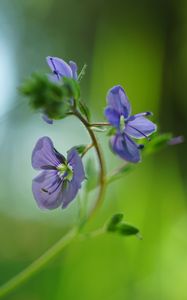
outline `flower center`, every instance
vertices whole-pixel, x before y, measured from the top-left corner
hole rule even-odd
[[[125,127],[125,119],[123,115],[121,115],[120,118],[120,131],[124,131]]]
[[[58,174],[58,175],[62,180],[62,178],[64,179],[68,179],[66,180],[71,181],[73,177],[73,171],[72,167],[68,164],[61,164],[57,166]]]

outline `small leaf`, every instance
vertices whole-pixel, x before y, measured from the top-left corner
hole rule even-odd
[[[107,136],[112,136],[116,134],[116,128],[112,127],[110,128],[109,129],[107,133]]]
[[[143,153],[147,154],[151,154],[160,150],[164,148],[168,145],[168,143],[172,138],[172,134],[168,133],[164,133],[166,134],[155,134],[152,138],[152,140],[148,143],[146,145],[145,150],[144,148]]]
[[[76,100],[78,100],[80,97],[80,87],[78,82],[72,78],[67,78],[63,77],[63,83],[64,83],[62,87],[64,91],[64,92],[69,99],[72,98]]]
[[[87,147],[87,145],[82,144],[80,145],[75,146],[76,149],[80,155],[84,152]]]
[[[90,112],[88,107],[84,102],[80,101],[79,100],[78,106],[79,104],[79,108],[81,112],[86,118],[89,123],[91,117]]]
[[[139,229],[129,224],[125,223],[121,223],[118,227],[118,230],[119,234],[124,236],[137,235],[139,233]]]
[[[123,219],[124,214],[122,213],[117,213],[113,215],[110,220],[107,226],[106,230],[109,231],[115,231],[119,228],[117,226],[120,224]]]
[[[95,167],[95,161],[93,159],[89,158],[86,163],[85,170],[87,178],[86,187],[86,189],[88,192],[96,188],[98,183],[97,171]]]

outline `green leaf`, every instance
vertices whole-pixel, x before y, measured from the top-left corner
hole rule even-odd
[[[90,122],[91,116],[88,106],[84,103],[84,102],[80,101],[78,103],[79,108],[81,112],[86,118],[88,122]]]
[[[152,138],[152,140],[148,143],[146,145],[145,149],[143,151],[144,154],[151,154],[160,150],[168,146],[168,142],[171,140],[172,136],[172,134],[168,133],[164,133],[166,134],[155,134]]]
[[[109,221],[106,229],[108,231],[112,231],[112,232],[117,230],[118,228],[117,226],[120,224],[123,219],[124,214],[122,213],[117,213],[113,215]]]
[[[129,224],[125,223],[121,223],[118,227],[118,229],[117,230],[120,235],[127,236],[135,235],[139,234],[139,229]]]
[[[76,100],[78,100],[80,97],[80,87],[78,81],[73,79],[74,78],[67,78],[63,77],[63,83],[64,83],[62,87],[66,96],[68,99],[72,98]]]
[[[80,155],[84,152],[87,147],[87,145],[82,144],[80,145],[75,146],[76,149]]]
[[[95,167],[95,161],[91,158],[89,158],[86,162],[85,170],[87,178],[86,187],[87,192],[89,192],[97,187],[98,183],[98,180],[97,171]]]
[[[107,133],[107,136],[112,136],[116,134],[116,128],[112,127],[110,128],[109,129]]]
[[[20,93],[28,98],[31,106],[35,110],[39,110],[46,114],[49,118],[54,119],[59,119],[65,117],[69,109],[70,105],[68,101],[66,101],[66,96],[63,89],[60,85],[50,81],[47,76],[39,73],[34,73],[31,77],[24,82],[20,88]]]

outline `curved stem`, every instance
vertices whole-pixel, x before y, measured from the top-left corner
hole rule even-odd
[[[73,228],[55,244],[47,251],[41,256],[37,259],[25,269],[6,283],[0,287],[0,298],[1,298],[6,295],[17,287],[23,283],[32,276],[42,269],[42,267],[46,265],[48,263],[61,252],[61,250],[65,248],[76,236],[78,232],[78,228]]]
[[[95,205],[90,212],[88,218],[90,219],[95,213],[100,206],[102,202],[106,184],[105,175],[105,166],[104,161],[101,150],[96,137],[92,129],[91,128],[91,124],[76,110],[74,110],[73,113],[83,124],[87,130],[91,138],[93,144],[95,148],[99,163],[100,169],[99,180],[99,184],[100,188],[98,194],[95,204]]]

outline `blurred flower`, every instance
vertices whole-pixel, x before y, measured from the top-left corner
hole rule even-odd
[[[47,62],[50,68],[53,73],[52,76],[50,73],[49,75],[49,79],[54,82],[60,82],[64,77],[67,78],[72,78],[75,80],[79,79],[78,78],[77,71],[77,66],[75,62],[71,61],[70,60],[68,65],[64,60],[63,60],[57,57],[53,57],[49,56],[47,57],[46,58]],[[49,118],[45,113],[42,118],[45,122],[49,124],[53,124],[53,120]]]
[[[109,90],[107,97],[108,106],[105,110],[105,115],[111,125],[113,125],[116,129],[116,134],[112,137],[110,142],[113,152],[120,156],[121,158],[130,162],[136,163],[141,160],[140,150],[143,146],[135,143],[131,138],[140,139],[145,138],[149,139],[148,136],[155,132],[157,128],[155,124],[149,120],[144,117],[152,114],[149,112],[145,112],[137,114],[130,116],[131,112],[131,106],[123,88],[118,85]]]
[[[184,142],[184,137],[182,136],[179,136],[171,138],[168,142],[168,145],[175,145],[180,144]]]
[[[60,206],[64,208],[75,198],[81,186],[82,181],[85,179],[85,175],[83,166],[82,161],[75,148],[70,149],[67,154],[67,159],[55,149],[51,140],[49,137],[41,137],[37,142],[33,151],[32,156],[32,165],[34,169],[43,171],[37,176],[33,179],[32,190],[36,201],[39,207],[43,209],[54,209]]]

